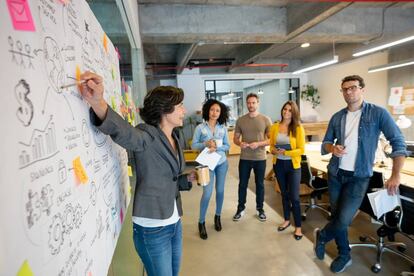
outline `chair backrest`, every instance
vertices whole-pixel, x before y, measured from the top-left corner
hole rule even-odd
[[[400,185],[399,189],[400,191],[400,195],[402,214],[399,226],[401,232],[405,233],[409,235],[414,235],[414,188],[403,185]]]
[[[310,187],[312,187],[311,184],[313,178],[312,175],[309,163],[306,155],[302,155],[301,158],[301,182],[299,183],[305,184]]]

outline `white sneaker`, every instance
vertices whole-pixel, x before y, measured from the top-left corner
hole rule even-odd
[[[233,221],[238,221],[245,215],[245,211],[244,210],[242,211],[237,211],[235,215],[233,217]]]

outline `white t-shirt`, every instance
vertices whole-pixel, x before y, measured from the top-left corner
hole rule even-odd
[[[176,200],[174,200],[174,210],[172,216],[167,219],[155,219],[140,217],[133,216],[132,219],[133,223],[137,224],[143,227],[158,227],[170,225],[176,223],[180,218],[178,212]]]
[[[346,154],[344,154],[340,160],[339,168],[345,170],[350,171],[354,171],[357,153],[358,147],[358,133],[359,125],[362,111],[361,109],[353,112],[348,111],[346,116],[345,135],[345,139],[344,143]]]

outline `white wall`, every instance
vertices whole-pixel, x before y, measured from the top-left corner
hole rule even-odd
[[[272,122],[280,119],[280,112],[281,108],[285,102],[289,99],[288,88],[286,84],[289,81],[283,80],[276,80],[268,82],[258,85],[252,86],[245,90],[244,99],[245,99],[247,94],[252,93],[257,93],[260,88],[263,92],[263,95],[259,95],[260,99],[259,103],[259,111],[270,118]],[[245,113],[247,110],[245,107]]]
[[[204,83],[199,74],[199,69],[193,69],[191,70],[184,70],[183,74],[177,75],[177,87],[183,89],[185,94],[184,99],[184,105],[187,111],[187,116],[193,115],[197,110],[201,110],[202,105],[205,100]]]
[[[365,80],[366,90],[364,97],[366,101],[385,107],[387,102],[388,92],[388,84],[387,71],[372,73],[368,73],[368,68],[379,65],[384,64],[388,62],[388,53],[378,53],[337,65],[328,67],[310,72],[307,77],[308,83],[313,85],[318,89],[321,99],[321,105],[316,108],[320,120],[325,121],[329,120],[334,113],[346,106],[341,93],[339,92],[341,81],[345,76],[352,75],[359,75]]]
[[[177,80],[175,79],[162,79],[164,80],[160,80],[160,85],[163,86],[172,86],[177,87]]]

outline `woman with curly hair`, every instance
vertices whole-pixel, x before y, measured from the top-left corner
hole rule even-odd
[[[192,141],[192,149],[202,150],[207,147],[210,152],[216,152],[222,156],[214,170],[210,170],[210,183],[203,187],[203,194],[200,203],[200,212],[198,225],[200,238],[203,239],[207,239],[208,237],[205,225],[205,219],[208,206],[212,194],[215,178],[216,196],[216,209],[214,219],[215,231],[222,231],[221,218],[220,220],[224,197],[224,188],[225,180],[228,169],[228,164],[226,154],[230,147],[227,130],[225,124],[227,123],[229,116],[229,111],[226,105],[214,99],[209,99],[204,104],[202,108],[202,115],[204,122],[196,127]]]

